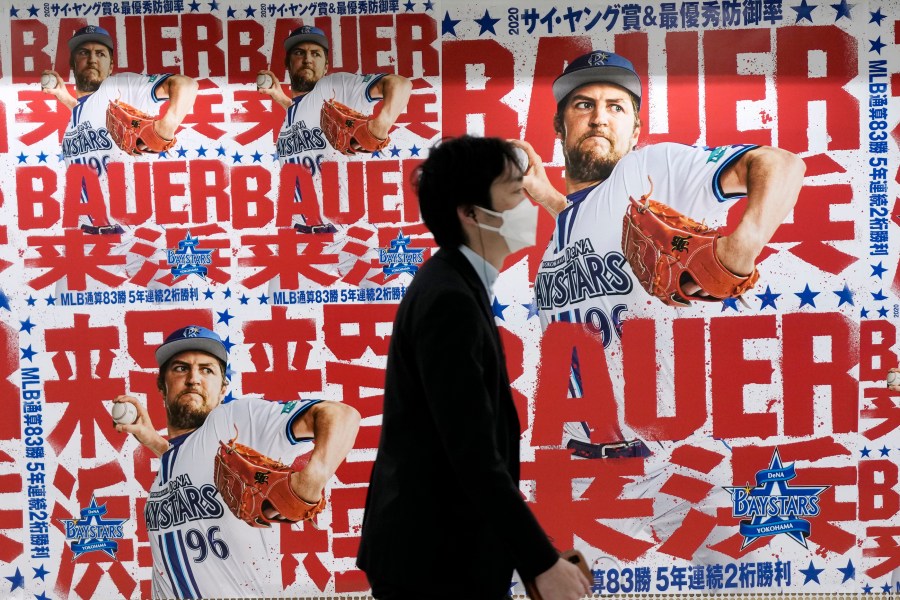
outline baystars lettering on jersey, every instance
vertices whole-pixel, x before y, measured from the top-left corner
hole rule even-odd
[[[570,195],[570,206],[558,216],[554,235],[544,255],[536,278],[535,291],[542,328],[554,321],[585,323],[592,331],[601,336],[605,347],[618,340],[622,320],[636,303],[646,303],[650,296],[634,279],[632,271],[621,251],[622,221],[630,198],[639,198],[648,192],[652,181],[653,199],[666,204],[697,220],[711,220],[727,211],[732,200],[743,196],[726,196],[719,186],[719,175],[734,160],[754,146],[743,145],[714,148],[702,148],[664,142],[629,153],[621,159],[607,180],[594,187]]]
[[[190,433],[171,439],[170,448],[160,459],[160,469],[151,487],[144,513],[153,557],[152,591],[154,597],[176,598],[281,596],[283,592],[279,577],[278,529],[254,528],[238,518],[225,506],[214,483],[213,467],[220,440],[226,442],[237,435],[237,441],[265,455],[288,464],[310,449],[309,439],[296,439],[291,432],[292,423],[319,400],[297,401],[283,403],[254,399],[243,399],[219,406],[212,411],[202,426]]]
[[[156,75],[141,75],[130,73],[113,74],[105,79],[96,92],[78,99],[78,104],[73,108],[71,118],[63,139],[62,151],[66,165],[79,164],[89,164],[102,178],[105,174],[107,164],[112,160],[120,161],[126,155],[115,146],[106,127],[106,112],[110,101],[119,100],[153,116],[159,113],[159,106],[167,98],[159,98],[156,94],[159,85],[168,78],[170,74]]]

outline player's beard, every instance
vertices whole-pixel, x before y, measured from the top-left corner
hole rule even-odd
[[[205,421],[212,408],[209,403],[209,398],[207,393],[201,389],[189,389],[181,392],[171,401],[166,402],[167,421],[170,428],[181,430],[191,430],[199,428]],[[181,397],[189,393],[196,394],[203,398],[203,403],[198,407],[192,402],[179,401]]]
[[[318,79],[313,80],[312,78],[302,74],[305,69],[301,69],[296,72],[291,74],[291,88],[293,92],[305,94],[311,91],[315,86],[318,80]]]
[[[580,182],[603,182],[609,177],[617,163],[621,160],[625,154],[616,150],[616,139],[611,133],[603,136],[608,142],[610,147],[607,151],[603,152],[596,148],[583,148],[583,143],[589,136],[585,136],[572,147],[564,149],[567,179]]]
[[[79,92],[92,93],[98,90],[104,79],[100,75],[99,71],[93,68],[86,68],[76,74],[76,88]]]

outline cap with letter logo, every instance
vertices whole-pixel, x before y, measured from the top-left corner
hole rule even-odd
[[[174,356],[180,353],[193,350],[207,353],[227,363],[228,357],[227,349],[219,336],[213,331],[200,326],[190,325],[177,330],[170,334],[163,343],[156,350],[155,355],[157,363],[161,368]]]
[[[284,48],[288,53],[296,45],[303,42],[312,42],[322,46],[327,53],[330,48],[328,39],[322,29],[312,26],[301,26],[291,32],[290,36],[284,41]]]
[[[561,75],[553,82],[552,89],[555,100],[559,104],[573,91],[582,86],[593,83],[610,83],[624,88],[636,97],[639,109],[642,96],[642,87],[641,82],[630,61],[616,54],[600,50],[596,50],[590,53],[580,56],[569,64]]]
[[[68,42],[69,52],[74,52],[78,47],[85,43],[94,42],[100,43],[108,47],[112,51],[114,47],[113,39],[107,30],[101,27],[93,25],[88,25],[76,31]]]

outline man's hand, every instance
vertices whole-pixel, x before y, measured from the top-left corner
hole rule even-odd
[[[257,87],[258,92],[271,98],[275,102],[285,108],[291,107],[292,99],[285,94],[277,76],[272,71],[264,70],[258,71],[258,76],[267,76],[273,84],[269,87]]]
[[[530,198],[543,207],[554,217],[564,210],[568,204],[566,196],[555,188],[550,182],[543,167],[543,161],[530,144],[524,140],[508,139],[511,144],[523,150],[527,154],[529,165],[523,177],[523,186]]]
[[[132,434],[140,443],[155,453],[158,457],[165,453],[169,446],[168,441],[159,434],[153,426],[149,414],[144,406],[136,398],[126,395],[117,396],[113,401],[115,403],[121,403],[126,402],[135,406],[138,412],[138,419],[132,424],[114,424],[116,431]]]
[[[590,582],[578,567],[561,557],[552,567],[535,578],[535,584],[543,600],[577,600],[591,594]]]
[[[77,99],[73,97],[63,83],[62,79],[57,72],[50,70],[44,70],[41,76],[41,86],[42,92],[53,96],[61,103],[71,109],[77,105]],[[44,85],[48,80],[51,84],[49,87]]]

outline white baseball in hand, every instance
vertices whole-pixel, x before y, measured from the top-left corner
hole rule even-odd
[[[132,424],[138,419],[138,412],[136,407],[132,404],[128,402],[123,402],[114,404],[111,411],[114,422],[118,424]]]
[[[891,371],[887,373],[886,381],[888,386],[900,386],[900,372]]]
[[[257,75],[256,81],[258,89],[266,89],[270,88],[274,86],[274,82],[273,78],[269,74],[261,73]]]
[[[41,76],[41,85],[43,89],[52,89],[57,87],[57,79],[53,74],[46,73]]]

